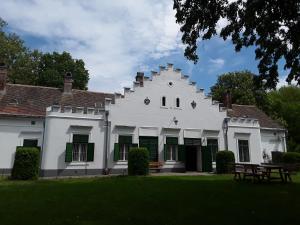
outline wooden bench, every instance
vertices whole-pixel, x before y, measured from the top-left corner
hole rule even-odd
[[[265,173],[263,169],[257,164],[256,164],[236,163],[234,164],[233,165],[233,169],[234,179],[237,180],[244,180],[248,177],[252,177],[252,180],[255,181],[255,179],[259,179],[257,180],[259,181],[265,177]]]
[[[160,172],[161,168],[162,170],[163,162],[149,162],[149,169],[153,171],[153,170],[157,172]]]

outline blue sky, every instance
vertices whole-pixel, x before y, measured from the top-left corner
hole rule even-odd
[[[257,74],[257,61],[255,61],[254,48],[243,49],[239,54],[234,51],[234,47],[229,40],[225,41],[219,38],[215,38],[208,41],[200,41],[198,49],[199,61],[196,65],[184,58],[184,47],[181,42],[181,34],[179,30],[179,25],[175,23],[175,13],[172,8],[173,0],[98,0],[83,1],[77,0],[11,0],[1,2],[0,9],[2,18],[8,22],[8,30],[16,33],[24,39],[27,46],[46,52],[59,51],[57,52],[67,51],[71,53],[73,57],[83,59],[90,74],[89,90],[111,92],[120,91],[125,86],[131,86],[132,82],[137,71],[144,71],[147,76],[151,70],[158,70],[159,65],[165,65],[172,62],[175,68],[181,68],[183,74],[189,75],[192,81],[196,81],[198,87],[204,88],[207,94],[210,88],[216,81],[219,74],[246,69]],[[284,82],[287,72],[283,70],[281,66],[279,71],[281,75],[280,80],[281,86]]]

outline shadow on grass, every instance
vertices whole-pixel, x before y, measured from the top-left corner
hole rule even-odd
[[[1,224],[110,224],[136,224],[140,225],[157,224],[242,224],[297,224],[298,218],[300,194],[299,176],[293,184],[283,184],[276,182],[259,184],[250,182],[235,182],[231,176],[208,176],[132,177],[114,177],[79,179],[49,180],[14,182],[16,181],[0,181],[0,210]]]

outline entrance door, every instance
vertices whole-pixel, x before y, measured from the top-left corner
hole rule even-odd
[[[197,171],[197,146],[186,146],[186,162],[185,160],[186,170],[189,171]]]
[[[148,149],[150,158],[150,162],[151,161],[157,162],[158,160],[158,137],[140,136],[139,139],[139,147],[143,147]]]

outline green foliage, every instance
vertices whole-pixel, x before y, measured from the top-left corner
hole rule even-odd
[[[272,156],[272,163],[282,163],[283,161],[283,157],[284,153],[282,152],[277,151],[273,151],[271,152]]]
[[[285,60],[284,68],[289,70],[287,81],[295,79],[300,85],[300,69],[299,56],[300,52],[299,23],[299,0],[271,1],[266,1],[260,0],[254,1],[250,0],[242,1],[214,0],[210,1],[188,0],[174,0],[174,8],[176,11],[176,22],[181,25],[180,30],[183,32],[182,41],[186,45],[185,56],[196,63],[198,59],[197,52],[198,39],[206,40],[218,35],[224,39],[230,38],[237,52],[244,47],[255,46],[256,59],[259,60],[258,69],[261,77],[267,80],[266,87],[275,88],[278,81],[278,62],[281,58]],[[228,22],[221,30],[221,32],[217,32],[218,26],[218,20],[226,18]]]
[[[246,71],[231,72],[220,75],[215,85],[211,87],[212,98],[221,102],[223,102],[224,98],[224,94],[228,91],[230,91],[232,99],[232,103],[240,104],[245,105],[253,105],[255,104],[259,106],[263,106],[266,98],[266,93],[262,86],[261,82],[258,81],[257,76],[246,70]]]
[[[282,159],[284,163],[290,163],[288,164],[295,163],[300,163],[300,153],[296,152],[286,152],[285,154],[284,152]]]
[[[145,148],[130,148],[128,158],[128,174],[131,175],[148,175],[149,173],[149,153],[147,149]]]
[[[40,152],[38,148],[32,147],[17,147],[14,163],[12,171],[12,179],[21,180],[37,179],[39,175],[39,168]]]
[[[86,90],[89,78],[89,74],[82,59],[73,59],[71,55],[67,52],[59,53],[55,52],[51,53],[43,53],[36,50],[33,51],[25,47],[23,40],[15,34],[6,33],[4,29],[7,24],[0,17],[0,62],[5,63],[8,67],[8,78],[9,82],[13,83],[44,86],[63,88],[64,76],[66,72],[71,72],[73,76],[73,89],[79,89]]]
[[[235,157],[233,152],[231,151],[218,151],[216,155],[216,170],[218,174],[231,173],[233,168],[232,169],[233,164],[235,161]]]
[[[283,87],[278,90],[272,91],[267,94],[268,102],[267,113],[272,117],[279,120],[284,122],[288,130],[288,151],[295,151],[300,152],[300,93],[300,88],[293,86],[286,86],[288,87]]]

